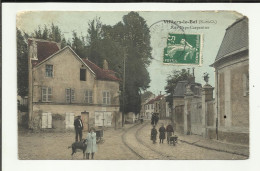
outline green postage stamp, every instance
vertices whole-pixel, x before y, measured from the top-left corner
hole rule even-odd
[[[173,33],[169,33],[167,38],[166,47],[164,48],[163,59],[164,64],[168,64],[189,65],[201,65],[202,57],[202,52],[201,54],[202,48],[202,35],[200,34],[187,34]]]

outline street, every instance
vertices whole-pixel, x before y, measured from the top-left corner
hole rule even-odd
[[[117,160],[150,160],[157,159],[161,160],[188,159],[219,159],[223,160],[230,159],[247,159],[248,157],[243,155],[233,154],[226,152],[201,147],[179,140],[176,146],[168,145],[166,139],[163,144],[160,144],[157,136],[157,143],[154,145],[150,139],[150,132],[151,128],[150,121],[146,121],[142,124],[128,124],[122,129],[115,130],[112,128],[105,130],[104,135],[105,142],[102,144],[98,144],[98,151],[95,155],[95,160],[110,160],[108,159]],[[20,132],[19,135],[19,159],[26,160],[26,159],[33,160],[53,160],[57,159],[62,160],[82,160],[82,152],[78,152],[71,158],[71,149],[68,148],[74,140],[75,133],[71,131],[72,132],[42,132],[38,133]],[[161,123],[165,123],[168,121],[162,121],[160,120],[157,126],[157,130]],[[82,134],[85,139],[86,136],[86,132]],[[175,133],[180,137],[179,134]]]

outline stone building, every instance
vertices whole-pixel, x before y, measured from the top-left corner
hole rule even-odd
[[[226,32],[220,47],[214,63],[212,65],[215,69],[215,80],[216,88],[215,92],[216,102],[216,111],[217,129],[218,131],[216,135],[215,130],[211,131],[209,136],[213,138],[217,138],[220,140],[232,142],[243,143],[247,143],[248,145],[249,139],[249,57],[248,52],[249,48],[248,39],[248,17],[244,17],[239,19],[226,29]]]
[[[198,84],[193,84],[193,87],[191,81],[179,81],[176,87],[173,102],[174,106],[173,115],[174,126],[177,131],[186,134],[193,134],[200,135],[207,138],[216,139],[226,142],[248,145],[249,143],[249,72],[248,39],[248,18],[244,17],[239,19],[226,29],[226,32],[219,50],[214,63],[212,65],[215,69],[215,99],[213,98],[214,88],[207,83],[202,87]]]
[[[107,126],[109,127],[114,126],[119,127],[121,120],[121,115],[119,112],[119,80],[115,75],[113,71],[109,70],[106,62],[104,62],[104,69],[99,67],[86,58],[82,59],[68,46],[62,49],[61,49],[58,43],[43,40],[33,39],[28,39],[29,55],[29,107],[29,127],[38,129],[47,128],[54,128],[58,129],[73,128],[74,117],[80,115],[83,121],[85,131],[92,127]]]

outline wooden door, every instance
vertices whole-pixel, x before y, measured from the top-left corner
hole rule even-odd
[[[81,117],[83,124],[83,131],[88,131],[89,129],[89,112],[81,112]]]

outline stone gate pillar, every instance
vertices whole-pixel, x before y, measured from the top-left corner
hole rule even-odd
[[[213,92],[214,88],[210,85],[208,83],[204,85],[202,89],[202,111],[201,115],[202,121],[201,119],[202,125],[202,136],[205,137],[207,136],[207,104],[206,102],[213,100]]]
[[[190,88],[190,84],[187,84],[186,87],[186,91],[184,99],[184,121],[183,125],[184,129],[184,134],[186,134],[186,135],[191,133],[191,119],[190,121],[191,115],[191,104],[193,97],[193,93]]]

